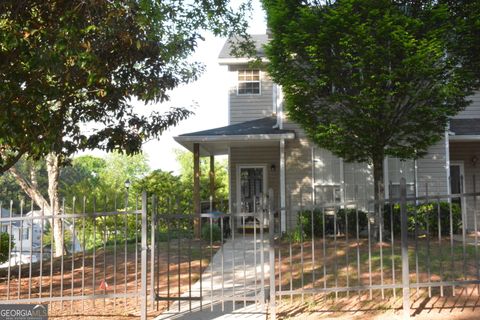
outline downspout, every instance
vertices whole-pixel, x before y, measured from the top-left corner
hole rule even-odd
[[[280,190],[281,220],[281,233],[285,233],[286,231],[286,189],[285,168],[286,170],[285,161],[285,139],[282,138],[280,141]]]
[[[273,107],[275,111],[276,109],[276,124],[272,127],[275,129],[283,129],[283,93],[279,85],[274,84],[273,87],[274,87],[273,92]]]
[[[280,141],[280,227],[281,233],[286,233],[286,179],[285,148],[285,140],[283,137]],[[274,84],[273,87],[273,98],[272,96],[273,109],[276,110],[276,124],[272,127],[275,129],[283,129],[283,105],[282,100],[283,98],[281,89],[278,85]]]
[[[449,143],[449,139],[450,125],[448,122],[447,127],[445,133],[445,153],[446,164],[445,168],[447,177],[447,194],[449,195],[451,194],[451,190],[450,179],[451,179],[450,174],[450,158]],[[449,198],[449,202],[451,202],[451,198]]]

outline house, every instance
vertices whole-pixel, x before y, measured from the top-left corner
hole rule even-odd
[[[14,213],[10,214],[10,210],[2,209],[1,214],[2,218],[6,218],[7,222],[2,223],[0,231],[9,233],[13,237],[12,248],[12,252],[28,253],[31,252],[35,255],[40,254],[42,242],[41,239],[43,233],[50,229],[50,224],[49,219],[43,219],[43,227],[41,218],[42,214],[42,210],[33,210],[23,215],[24,219],[22,220],[14,220],[8,221],[9,218],[21,218],[21,215]],[[69,251],[79,252],[82,251],[81,245],[76,233],[75,231],[74,240],[74,248],[71,244],[67,246]],[[64,220],[64,233],[69,235],[73,234],[72,224],[68,220]]]
[[[357,199],[363,208],[368,208],[368,201],[373,199],[373,179],[371,166],[364,163],[348,163],[311,143],[299,126],[287,118],[283,109],[281,88],[273,82],[264,68],[250,68],[248,59],[231,56],[228,41],[221,51],[218,59],[220,64],[227,67],[231,82],[228,101],[229,117],[228,126],[198,132],[188,133],[175,137],[177,142],[194,153],[194,157],[205,156],[228,155],[230,184],[230,212],[252,212],[259,203],[260,196],[269,190],[273,191],[275,211],[279,213],[279,228],[283,233],[295,223],[296,212],[302,207],[323,202],[338,202]],[[430,147],[428,154],[421,159],[404,161],[394,158],[385,158],[385,175],[386,197],[398,196],[400,178],[405,177],[410,195],[441,194],[471,192],[480,189],[474,185],[474,177],[480,176],[480,93],[472,97],[473,102],[467,109],[451,119],[449,127],[441,141]],[[267,35],[254,35],[258,57],[266,61],[262,47],[268,40]],[[473,203],[463,203],[462,209],[467,218],[467,229],[473,230]]]

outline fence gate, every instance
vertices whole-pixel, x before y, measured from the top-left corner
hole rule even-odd
[[[155,248],[155,254],[151,256],[150,264],[155,276],[151,278],[150,304],[158,312],[162,311],[162,317],[169,319],[174,314],[200,312],[211,312],[220,314],[226,312],[264,312],[269,270],[268,259],[268,212],[260,207],[251,213],[226,214],[218,212],[201,213],[201,239],[195,239],[194,234],[195,214],[175,214],[154,210],[154,220],[151,237]]]

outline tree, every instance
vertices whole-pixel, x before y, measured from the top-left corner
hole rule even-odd
[[[188,190],[192,198],[193,196],[193,153],[176,150],[176,157],[177,161],[180,165],[180,174],[182,180],[188,188]],[[228,173],[226,160],[222,161],[216,160],[214,165],[215,169],[215,199],[228,199]],[[204,200],[208,200],[210,196],[210,180],[209,175],[210,167],[209,158],[200,158],[200,171],[202,174],[200,178],[200,198]]]
[[[173,108],[164,112],[139,113],[134,107],[137,101],[144,104],[169,101],[169,90],[197,79],[203,65],[186,60],[202,39],[201,30],[211,30],[215,35],[245,34],[246,24],[243,18],[245,11],[249,9],[249,3],[240,5],[238,10],[231,9],[229,0],[213,0],[186,2],[181,0],[151,1],[106,0],[66,1],[49,1],[39,0],[25,1],[5,0],[0,3],[0,102],[0,173],[4,172],[23,156],[39,159],[52,152],[59,162],[79,150],[97,148],[109,151],[122,150],[130,154],[139,152],[143,141],[160,135],[167,128],[186,118],[191,112],[185,108]]]
[[[451,19],[451,7],[436,1],[342,0],[323,5],[316,1],[283,1],[263,0],[273,37],[267,48],[270,75],[283,87],[287,111],[290,118],[299,123],[313,142],[349,162],[357,161],[373,163],[375,200],[384,199],[383,172],[383,161],[386,155],[403,159],[420,157],[426,153],[429,146],[441,139],[445,131],[448,119],[468,105],[466,98],[472,91],[474,84],[472,74],[461,63],[461,55],[450,53],[449,49],[455,47],[455,19]]]
[[[58,179],[61,163],[78,150],[98,148],[108,151],[120,150],[130,154],[139,153],[144,140],[160,136],[164,130],[190,115],[191,111],[183,107],[161,112],[140,113],[135,105],[169,101],[169,91],[180,85],[195,80],[202,70],[202,65],[186,60],[202,38],[201,30],[209,30],[217,35],[246,34],[243,13],[249,8],[248,3],[240,6],[237,12],[231,8],[228,0],[185,3],[181,0],[154,1],[102,0],[89,0],[78,3],[70,1],[19,1],[7,0],[0,2],[0,104],[0,174],[9,169],[24,155],[36,160],[46,157],[49,182],[49,203],[12,169],[12,173],[24,189],[28,189],[38,206],[43,206],[55,216],[59,214]],[[63,241],[57,232],[61,227],[61,220],[53,218],[56,243]],[[56,252],[63,246],[56,244]]]

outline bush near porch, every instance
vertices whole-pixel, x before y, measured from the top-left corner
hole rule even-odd
[[[407,205],[408,225],[408,231],[414,233],[415,231],[415,226],[417,226],[417,233],[422,234],[427,232],[432,236],[438,235],[439,226],[438,219],[438,214],[440,210],[440,220],[441,236],[448,236],[450,233],[450,207],[451,205],[452,227],[452,233],[454,234],[459,232],[462,224],[461,209],[459,204],[455,203],[450,203],[446,201],[434,202],[422,204],[417,206],[411,205]],[[400,234],[400,205],[396,204],[397,205],[387,205],[384,209],[384,225],[386,231],[391,232],[391,216],[393,216],[393,230],[394,234]]]
[[[460,204],[443,201],[422,204],[417,206],[413,205],[407,205],[408,225],[409,232],[414,233],[417,226],[417,234],[423,234],[427,232],[433,236],[438,234],[439,227],[438,220],[438,212],[440,212],[440,225],[442,237],[450,235],[450,208],[451,206],[452,228],[452,233],[459,233],[462,221]],[[294,230],[290,231],[285,237],[295,242],[300,242],[304,239],[311,239],[313,230],[313,237],[323,237],[324,228],[326,235],[333,235],[335,230],[334,225],[335,219],[334,214],[325,214],[325,218],[323,218],[323,210],[316,208],[312,210],[306,209],[298,212],[297,224]],[[337,233],[345,234],[348,229],[348,235],[355,235],[357,231],[357,209],[338,209],[336,211]],[[396,235],[400,234],[400,205],[397,204],[393,205],[386,205],[384,208],[384,229],[388,236],[391,232],[391,227],[393,226],[393,233]],[[360,232],[367,229],[368,225],[368,213],[358,209],[358,228]],[[391,220],[393,216],[393,224]]]

